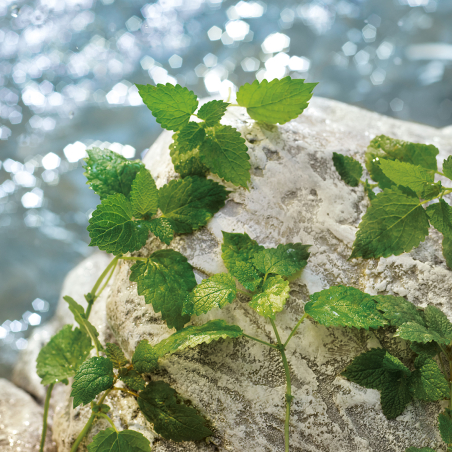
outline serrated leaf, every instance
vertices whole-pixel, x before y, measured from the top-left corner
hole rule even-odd
[[[362,292],[356,288],[339,285],[310,295],[310,300],[305,306],[305,312],[316,321],[325,326],[344,326],[368,329],[383,326],[387,323],[377,308],[372,296]]]
[[[310,254],[308,250],[310,246],[299,243],[292,244],[290,243],[285,245],[280,244],[275,248],[262,250],[256,253],[253,258],[252,261],[257,270],[265,274],[273,273],[288,277],[305,267]]]
[[[229,233],[222,230],[223,238],[223,242],[221,247],[222,251],[222,258],[226,267],[232,275],[236,277],[241,284],[248,290],[255,291],[263,279],[257,270],[251,262],[255,254],[265,249],[263,246],[258,245],[256,241],[252,240],[246,233]]]
[[[140,218],[146,215],[151,216],[156,214],[158,207],[158,190],[152,176],[148,170],[144,168],[142,168],[136,177],[132,185],[132,189],[130,195],[130,200],[132,208],[132,213],[134,217]]]
[[[179,180],[173,180],[164,186],[159,191],[159,206],[165,217],[169,219],[173,224],[175,233],[189,233],[204,226],[213,216],[218,210],[224,206],[228,193],[224,187],[216,182],[198,177],[192,176]]]
[[[173,135],[173,143],[169,146],[171,158],[176,172],[178,172],[183,178],[187,176],[205,176],[210,170],[201,162],[199,154],[199,143],[194,147],[185,143],[179,139],[179,131]],[[202,128],[198,134],[203,133],[205,139],[205,131]]]
[[[81,331],[88,335],[91,339],[92,343],[98,351],[104,351],[103,347],[98,338],[99,333],[95,327],[87,320],[83,307],[77,303],[74,299],[68,296],[64,296],[63,298],[68,304],[70,310],[74,316],[75,321],[79,324]]]
[[[411,350],[420,355],[424,355],[429,357],[433,357],[441,353],[441,349],[440,348],[436,342],[429,342],[425,344],[418,342],[411,342],[410,345]]]
[[[424,321],[420,313],[414,304],[402,297],[398,297],[390,295],[385,295],[383,296],[375,296],[373,297],[377,304],[378,310],[383,312],[383,316],[388,321],[391,326],[400,326],[405,323],[412,322],[424,325]]]
[[[214,308],[222,308],[228,304],[233,302],[236,296],[236,285],[234,277],[230,274],[226,273],[219,273],[205,279],[198,285],[194,288],[185,301],[183,310],[183,314],[193,315],[194,314],[198,316],[206,313]]]
[[[115,255],[121,254],[138,250],[144,246],[148,237],[148,229],[145,222],[141,221],[135,221],[133,218],[132,206],[128,199],[122,194],[116,194],[103,199],[100,205],[98,205],[89,221],[88,231],[91,239],[90,246],[97,246],[102,250]]]
[[[200,123],[190,122],[180,130],[177,134],[177,140],[179,145],[186,151],[188,151],[199,147],[206,138],[206,133],[204,129]]]
[[[360,224],[353,246],[351,258],[363,257],[367,259],[371,258],[388,257],[392,255],[398,255],[411,250],[422,242],[428,234],[429,223],[427,214],[417,198],[407,196],[396,188],[385,190],[377,195],[369,207]]]
[[[151,452],[150,441],[140,433],[132,430],[125,430],[118,432],[112,427],[101,431],[95,435],[92,442],[87,446],[89,452]]]
[[[169,245],[174,237],[174,227],[172,221],[168,219],[163,217],[159,217],[152,220],[146,223],[151,233],[152,233],[161,241],[167,245]]]
[[[85,405],[92,401],[97,395],[113,386],[114,376],[113,369],[113,365],[110,359],[102,357],[92,357],[83,363],[74,377],[74,381],[72,387],[71,397],[73,397],[73,409],[82,404]]]
[[[217,125],[206,130],[207,134],[206,140],[201,144],[199,149],[201,161],[214,173],[225,180],[232,183],[246,188],[250,178],[250,172],[251,166],[249,160],[248,149],[240,133],[234,128],[230,126]]]
[[[212,432],[206,427],[204,418],[199,415],[195,409],[178,402],[176,391],[163,381],[153,381],[148,384],[145,390],[141,392],[137,401],[140,408],[147,420],[154,425],[154,431],[166,439],[169,439],[177,442],[184,441],[193,441],[200,440],[212,434]]]
[[[447,341],[452,342],[452,324],[444,313],[440,309],[432,305],[428,305],[424,312],[426,323],[430,331],[433,331],[437,333]]]
[[[98,148],[94,148],[87,151],[88,157],[84,159],[86,164],[84,173],[91,188],[103,199],[110,195],[120,193],[127,197],[129,196],[133,182],[138,172],[145,167],[143,163],[137,160],[133,161],[128,160],[118,153],[108,150],[102,150]]]
[[[150,373],[154,371],[158,368],[158,355],[154,347],[146,340],[141,340],[138,344],[136,348],[132,357],[132,363],[135,370],[140,373]]]
[[[450,270],[451,268],[452,270],[452,238],[447,237],[443,237],[442,246],[442,253],[445,259],[446,259],[446,263]]]
[[[169,249],[167,250],[160,250],[153,253],[146,262],[140,261],[136,262],[131,268],[130,281],[137,282],[137,288],[138,294],[144,296],[147,304],[152,303],[155,312],[162,312],[162,319],[166,321],[169,328],[181,329],[189,321],[190,316],[182,315],[182,310],[185,299],[190,291],[192,291],[196,285],[195,277],[191,266],[183,255],[173,250]]]
[[[253,296],[249,304],[258,314],[264,317],[274,319],[276,313],[281,312],[289,296],[289,282],[285,280],[277,274],[276,276],[270,277],[263,283],[262,292]]]
[[[172,85],[168,82],[166,85],[160,84],[156,86],[148,85],[136,85],[145,105],[150,109],[157,122],[165,129],[177,131],[182,129],[189,121],[190,117],[195,111],[198,105],[198,101],[196,95],[191,91],[179,85]]]
[[[448,158],[443,161],[443,174],[448,178],[452,180],[452,156],[449,156]]]
[[[243,332],[239,326],[235,325],[231,325],[222,320],[213,320],[201,325],[189,326],[173,334],[167,338],[156,344],[155,349],[156,353],[161,357],[183,350],[187,348],[192,348],[203,343],[208,343],[221,338],[237,338],[242,336]]]
[[[452,238],[452,208],[441,198],[438,203],[432,204],[427,207],[426,211],[432,225],[433,226],[446,237]]]
[[[118,369],[122,367],[127,365],[129,362],[125,356],[124,353],[120,347],[116,344],[111,343],[107,343],[106,346],[106,354],[108,358],[112,361],[113,367]]]
[[[65,325],[58,333],[51,337],[50,341],[41,349],[38,355],[36,363],[36,368],[38,376],[42,379],[41,384],[46,385],[58,382],[63,382],[67,385],[67,378],[73,377],[81,365],[88,356],[92,348],[90,337],[78,328],[72,329],[72,325]]]
[[[197,114],[198,118],[203,119],[207,127],[213,126],[218,123],[223,116],[229,104],[229,103],[219,100],[212,100],[202,105]]]
[[[415,363],[416,370],[411,375],[409,382],[411,389],[415,398],[425,401],[430,402],[436,401],[448,398],[449,394],[449,385],[443,374],[434,360],[426,356],[421,355],[416,358]]]
[[[441,437],[446,444],[451,444],[452,442],[452,420],[449,415],[443,412],[444,413],[440,413],[438,417],[439,429],[441,436]]]
[[[308,101],[311,99],[313,90],[317,84],[315,83],[306,83],[301,79],[292,79],[288,76],[280,80],[275,79],[270,82],[264,79],[261,83],[257,79],[251,84],[246,84],[241,86],[237,94],[237,103],[241,106],[246,107],[250,117],[258,121],[266,122],[272,124],[283,124],[298,117],[308,105]]]
[[[418,324],[418,323],[409,322],[401,325],[395,334],[403,339],[415,342],[424,343],[432,342],[433,341],[446,344],[449,343],[443,339],[440,335],[433,331],[428,329],[424,326]]]
[[[392,372],[400,372],[404,375],[409,376],[411,375],[411,371],[396,357],[387,352],[384,356],[382,363],[382,367],[386,370]]]
[[[384,386],[381,391],[381,400],[382,410],[387,419],[393,419],[402,414],[406,407],[412,400],[412,396],[407,378],[398,376],[397,373],[390,373],[388,378],[385,382]]]
[[[333,152],[333,161],[334,165],[342,180],[347,184],[353,187],[357,187],[362,176],[363,169],[360,163],[356,160],[351,157],[340,154]]]
[[[131,369],[122,368],[119,372],[119,379],[124,382],[124,384],[130,388],[134,391],[139,391],[144,390],[145,386],[145,382],[142,377],[138,371]]]

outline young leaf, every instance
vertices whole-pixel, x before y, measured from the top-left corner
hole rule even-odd
[[[413,397],[409,386],[408,379],[400,376],[396,373],[390,373],[384,383],[384,385],[381,391],[381,400],[382,410],[387,419],[393,419],[402,414],[406,407],[412,400]]]
[[[198,105],[198,101],[195,94],[187,89],[178,85],[172,85],[168,82],[166,85],[160,84],[156,86],[148,85],[136,85],[140,95],[146,105],[151,111],[157,122],[165,129],[177,131],[182,129],[189,121],[190,117],[195,111]]]
[[[124,384],[130,388],[134,391],[140,391],[145,389],[145,382],[140,374],[136,370],[123,368],[119,370],[119,379],[124,382]]]
[[[187,295],[196,286],[196,282],[192,268],[183,255],[173,250],[170,249],[166,250],[160,250],[153,253],[146,262],[140,261],[136,262],[131,268],[130,281],[137,282],[137,288],[138,294],[144,296],[147,304],[152,303],[155,312],[162,312],[162,319],[166,321],[169,328],[181,329],[189,321],[190,316],[182,315],[183,304]]]
[[[391,326],[400,326],[405,323],[410,322],[418,323],[420,325],[424,325],[423,319],[420,313],[414,304],[402,297],[398,297],[390,295],[385,295],[383,296],[373,296],[373,298],[377,303],[378,310],[383,312],[383,316],[388,321]]]
[[[218,210],[224,206],[228,193],[224,187],[216,182],[198,177],[194,176],[178,180],[173,180],[159,190],[159,206],[165,217],[173,223],[175,233],[189,233],[204,226],[213,216]]]
[[[384,190],[376,196],[361,221],[353,246],[352,258],[362,257],[367,259],[372,258],[387,257],[408,252],[419,244],[428,234],[429,223],[427,214],[417,198],[408,196],[402,193],[398,188]]]
[[[333,152],[333,161],[334,165],[342,180],[347,184],[353,187],[357,187],[362,176],[363,169],[360,163],[356,160],[351,157],[340,154]]]
[[[248,290],[255,291],[261,282],[263,277],[261,276],[251,262],[255,254],[265,249],[263,246],[258,245],[256,241],[252,240],[246,233],[229,233],[222,230],[223,238],[223,242],[221,247],[222,251],[222,258],[226,267],[232,275],[236,277],[241,284]]]
[[[448,178],[452,180],[452,156],[449,156],[448,158],[443,161],[443,174]]]
[[[277,274],[276,276],[270,277],[263,283],[262,292],[253,296],[249,304],[258,314],[264,317],[274,319],[276,313],[281,312],[289,295],[289,282],[285,280]]]
[[[151,452],[150,441],[140,433],[132,430],[125,430],[118,432],[113,428],[112,427],[101,431],[95,435],[92,442],[87,446],[89,452]]]
[[[438,418],[439,424],[439,429],[441,436],[441,437],[446,444],[448,444],[452,443],[452,420],[450,416],[446,413],[442,412],[444,413],[440,413]]]
[[[122,367],[127,365],[129,362],[126,358],[123,351],[122,350],[118,345],[111,343],[107,343],[106,346],[106,354],[108,358],[112,361],[113,367],[118,369]]]
[[[133,182],[138,172],[144,168],[144,164],[138,160],[130,161],[119,154],[109,150],[102,150],[97,147],[87,151],[88,156],[85,160],[86,164],[84,173],[91,188],[103,199],[110,195],[120,193],[127,197],[129,196]]]
[[[147,386],[145,390],[141,392],[137,401],[140,408],[147,420],[154,425],[154,431],[164,438],[177,442],[184,441],[193,441],[200,440],[212,434],[212,432],[206,427],[204,418],[199,415],[195,409],[178,402],[176,391],[163,381],[152,381]]]
[[[435,360],[426,356],[421,355],[416,358],[415,363],[416,370],[412,374],[409,381],[414,397],[420,400],[431,402],[448,398],[449,394],[449,385],[443,374],[439,368]]]
[[[92,401],[97,395],[113,386],[114,376],[112,363],[108,358],[100,357],[92,357],[83,363],[74,377],[74,381],[72,387],[71,397],[73,397],[73,407],[75,408],[81,404],[85,405]]]
[[[368,329],[383,326],[387,323],[376,307],[373,297],[355,288],[339,285],[310,295],[310,300],[305,306],[305,312],[320,324],[327,326],[344,326]]]
[[[221,338],[237,338],[243,335],[241,328],[236,325],[231,325],[222,320],[212,320],[202,325],[196,326],[189,326],[173,334],[160,342],[154,347],[156,352],[160,357],[180,351],[181,351],[187,348],[192,348],[202,343],[208,343]]]
[[[225,180],[246,188],[250,178],[250,167],[248,149],[243,138],[237,130],[230,126],[218,125],[207,130],[207,138],[201,145],[199,149],[201,161],[213,172]]]
[[[262,82],[256,80],[251,84],[246,84],[241,86],[237,94],[237,103],[241,106],[246,107],[250,117],[256,120],[272,124],[283,124],[297,117],[303,112],[312,96],[312,92],[317,83],[306,83],[301,79],[292,79],[288,76],[280,80],[275,79],[270,82],[264,79]]]
[[[223,101],[219,100],[212,100],[202,105],[197,114],[198,118],[205,120],[206,126],[210,127],[215,125],[220,122],[220,120],[223,116],[229,104]]]
[[[275,248],[262,250],[256,253],[252,260],[256,269],[265,274],[274,273],[283,276],[289,277],[306,266],[310,254],[308,250],[311,245],[303,245],[300,243],[290,244],[283,245],[281,244]]]
[[[79,324],[81,331],[87,334],[91,339],[92,343],[98,351],[103,351],[103,347],[98,338],[99,334],[96,329],[87,319],[85,315],[83,307],[77,303],[74,299],[68,296],[64,296],[63,298],[68,304],[70,310],[74,316],[75,321]]]
[[[134,352],[132,359],[132,363],[136,371],[140,373],[150,373],[154,371],[158,368],[158,355],[154,347],[146,340],[141,340],[137,346]]]
[[[445,256],[447,266],[451,269],[452,269],[452,238],[447,237],[443,237],[442,246],[442,251],[444,258]]]
[[[158,190],[152,176],[148,170],[144,168],[142,168],[136,177],[132,185],[132,189],[130,194],[130,198],[132,209],[132,213],[134,217],[140,218],[146,215],[151,216],[156,214],[158,207]]]
[[[179,139],[180,133],[178,132],[173,135],[173,142],[170,146],[170,155],[176,172],[178,172],[183,178],[187,176],[205,176],[210,170],[201,162],[199,154],[199,147],[200,143],[195,143],[195,145],[191,142],[187,144],[184,140]],[[199,128],[196,137],[199,137],[202,132],[203,135],[203,140],[206,137],[204,129]],[[189,123],[188,127],[193,123]]]
[[[452,208],[441,198],[438,203],[432,204],[427,207],[426,211],[432,225],[433,226],[446,237],[452,238]]]
[[[145,244],[148,237],[148,229],[145,222],[141,221],[134,221],[131,203],[123,194],[116,194],[104,199],[93,213],[89,221],[88,231],[91,239],[90,246],[97,246],[102,250],[116,255],[134,251],[141,249]]]
[[[233,302],[236,296],[236,285],[234,277],[230,274],[226,273],[219,273],[205,279],[198,285],[194,288],[185,301],[184,305],[183,314],[193,315],[194,314],[198,316],[206,313],[212,309],[217,307],[222,308],[226,305]]]
[[[71,325],[65,325],[57,334],[53,336],[47,344],[39,352],[36,363],[37,374],[42,379],[41,384],[46,385],[58,382],[63,382],[67,384],[67,378],[73,377],[81,365],[88,356],[92,347],[90,337],[77,328],[73,330]]]
[[[159,217],[152,220],[146,223],[151,233],[152,233],[161,241],[167,245],[170,244],[174,236],[174,227],[172,221],[168,219],[163,217]]]
[[[187,152],[194,149],[199,147],[206,138],[206,133],[204,129],[200,123],[190,122],[180,130],[177,134],[177,138],[178,144],[184,152]]]

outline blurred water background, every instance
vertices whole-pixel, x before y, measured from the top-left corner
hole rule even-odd
[[[148,3],[144,0],[46,0],[24,1],[0,0],[0,377],[8,376],[19,350],[25,348],[31,330],[52,316],[65,273],[93,251],[88,246],[87,221],[99,198],[85,186],[81,161],[88,146],[107,147],[129,158],[139,158],[161,131],[151,114],[143,105],[134,84],[177,82],[195,91],[199,97],[218,94],[227,97],[229,90],[253,80],[280,78],[285,75],[320,82],[314,94],[335,99],[400,118],[442,127],[452,122],[452,0],[313,0],[309,1],[163,0]]]

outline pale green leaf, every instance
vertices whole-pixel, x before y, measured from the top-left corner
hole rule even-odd
[[[264,317],[274,319],[276,313],[281,312],[289,296],[289,282],[283,279],[280,275],[267,278],[262,287],[262,292],[253,296],[249,304],[258,314]]]
[[[129,362],[125,356],[124,353],[120,347],[116,344],[111,343],[107,343],[106,345],[106,349],[105,351],[108,358],[112,361],[113,367],[118,369],[122,367],[127,365]]]
[[[432,204],[427,207],[426,211],[432,225],[447,238],[452,239],[452,208],[441,198],[438,203]]]
[[[95,435],[92,442],[87,446],[89,452],[151,452],[150,441],[140,433],[132,430],[125,430],[118,432],[113,428],[112,427],[101,431]]]
[[[351,157],[340,154],[333,152],[333,161],[334,165],[342,180],[347,184],[353,187],[357,187],[362,176],[363,169],[360,163],[356,160]]]
[[[449,343],[452,341],[452,324],[444,313],[440,309],[432,305],[428,305],[424,311],[426,323],[430,331],[433,331],[439,334],[443,339]]]
[[[175,133],[173,136],[173,143],[169,146],[170,150],[170,155],[176,172],[177,172],[183,177],[194,175],[195,176],[205,176],[210,170],[201,162],[199,154],[199,146],[206,136],[205,131],[196,123],[189,123],[184,130],[186,129],[196,128],[196,133],[194,133],[193,139],[188,142],[182,138],[180,140],[180,132]],[[186,133],[184,137],[188,137]]]
[[[197,114],[198,118],[203,119],[207,127],[213,126],[218,123],[223,116],[229,104],[229,103],[219,100],[212,100],[202,105]]]
[[[452,156],[449,156],[448,158],[443,161],[443,174],[448,178],[452,180]]]
[[[395,334],[403,339],[411,341],[425,344],[433,341],[446,344],[449,342],[443,338],[437,333],[417,323],[409,322],[401,325]]]
[[[140,218],[146,215],[151,216],[156,214],[158,207],[158,191],[154,180],[148,169],[142,168],[136,177],[132,185],[132,189],[130,194],[130,198],[132,209],[132,213],[134,217]]]

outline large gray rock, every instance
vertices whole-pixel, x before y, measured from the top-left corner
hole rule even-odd
[[[314,98],[305,113],[298,119],[279,127],[264,127],[251,120],[241,108],[234,109],[221,122],[237,127],[247,141],[252,167],[250,191],[235,188],[226,205],[203,229],[193,234],[177,237],[170,246],[186,255],[200,278],[226,270],[221,259],[221,231],[246,232],[264,246],[300,241],[312,245],[309,263],[301,277],[291,284],[291,298],[276,321],[284,339],[301,315],[309,294],[336,284],[352,285],[370,293],[403,295],[419,307],[431,303],[440,307],[452,318],[450,299],[452,276],[443,259],[437,234],[432,234],[419,248],[408,254],[377,260],[348,260],[358,223],[369,205],[361,187],[351,188],[341,181],[332,164],[332,151],[354,156],[362,161],[367,144],[375,135],[384,134],[403,139],[434,144],[440,149],[439,162],[452,153],[452,132],[389,118],[331,100]],[[401,452],[411,446],[428,446],[444,451],[435,424],[440,405],[413,403],[397,419],[389,421],[382,415],[378,391],[364,389],[339,377],[341,371],[358,353],[383,344],[404,353],[404,344],[391,342],[385,333],[353,332],[338,328],[328,329],[308,321],[302,324],[287,350],[294,395],[291,425],[291,452]],[[215,434],[208,442],[175,444],[155,436],[139,412],[134,399],[117,395],[106,400],[113,408],[115,423],[122,428],[132,428],[143,432],[152,441],[154,452],[210,451],[283,452],[285,378],[279,355],[276,351],[246,339],[235,340],[223,340],[172,356],[162,363],[163,370],[155,378],[167,381],[202,412],[211,422]],[[137,296],[135,284],[128,279],[131,264],[126,261],[119,266],[107,305],[108,323],[118,342],[130,356],[139,341],[146,338],[154,344],[172,333],[142,297]],[[232,305],[192,319],[194,324],[201,324],[213,318],[221,318],[241,326],[248,334],[270,341],[273,337],[270,325],[240,299]],[[54,435],[60,452],[67,452],[88,415],[89,408],[73,409],[67,399],[56,408]],[[160,187],[175,176],[168,150],[172,134],[164,131],[144,159]],[[140,254],[145,256],[165,246],[152,237]],[[89,437],[99,429],[97,424]]]

